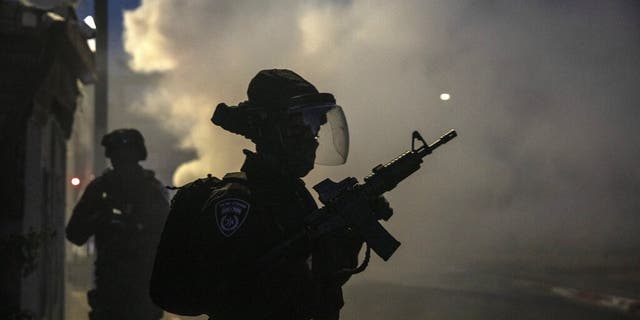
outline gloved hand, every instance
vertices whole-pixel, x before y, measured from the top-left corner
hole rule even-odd
[[[384,196],[381,196],[371,201],[371,208],[373,212],[377,219],[387,221],[393,214],[393,209],[391,208],[389,203]]]

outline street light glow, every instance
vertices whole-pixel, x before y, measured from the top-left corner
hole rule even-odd
[[[451,98],[450,94],[446,93],[442,93],[441,95],[440,93],[440,99],[443,101],[447,101]]]

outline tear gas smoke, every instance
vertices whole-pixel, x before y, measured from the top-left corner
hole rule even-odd
[[[388,196],[397,214],[387,226],[404,244],[389,264],[373,264],[375,274],[393,279],[418,274],[435,261],[461,258],[472,259],[527,256],[575,260],[638,242],[640,131],[638,106],[640,13],[632,1],[589,1],[573,3],[506,1],[276,1],[195,1],[159,0],[143,2],[139,8],[125,13],[125,48],[131,56],[131,68],[141,72],[163,72],[158,86],[144,94],[143,109],[182,139],[181,148],[195,148],[198,158],[179,167],[173,178],[177,186],[209,173],[219,176],[239,169],[243,159],[240,149],[251,145],[247,142],[214,126],[208,121],[217,102],[233,104],[245,100],[247,83],[259,69],[288,68],[300,73],[321,91],[332,92],[347,113],[352,139],[348,164],[341,167],[319,167],[307,180],[310,185],[327,176],[338,179],[348,175],[362,178],[376,164],[389,160],[409,147],[411,130],[416,129],[431,140],[450,128],[456,128],[461,136],[426,160],[425,167]],[[439,99],[441,92],[455,92],[455,99],[444,102]]]

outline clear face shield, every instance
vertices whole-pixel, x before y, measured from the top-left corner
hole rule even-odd
[[[348,157],[349,145],[349,133],[346,119],[342,109],[339,105],[331,103],[318,105],[293,107],[289,109],[289,113],[298,113],[302,114],[302,119],[305,125],[309,127],[319,145],[316,151],[315,163],[323,165],[340,165],[345,163]]]

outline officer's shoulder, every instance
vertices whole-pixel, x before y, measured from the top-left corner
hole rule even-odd
[[[116,173],[115,172],[113,168],[108,167],[106,168],[105,168],[100,176],[96,177],[96,181],[98,179],[104,180],[106,179],[110,179],[114,177]]]
[[[174,195],[174,200],[183,197],[190,197],[197,194],[210,192],[218,185],[223,181],[211,175],[207,175],[207,177],[197,179],[177,188],[177,192],[175,196]]]
[[[197,179],[178,188],[178,190],[171,202],[171,206],[175,208],[178,206],[186,206],[190,207],[194,206],[201,207],[206,203],[232,197],[249,198],[250,192],[247,183],[246,175],[243,173],[229,173],[221,179],[210,175],[204,178]]]
[[[114,174],[113,170],[109,168],[108,168],[104,170],[102,174],[98,176],[91,180],[87,186],[87,189],[99,188],[100,187],[110,183],[110,182],[113,178]]]
[[[143,174],[145,178],[150,179],[155,179],[155,172],[153,170],[147,169],[143,169]]]
[[[153,170],[145,169],[143,169],[143,175],[146,180],[153,186],[160,189],[164,190],[165,188],[161,181],[156,178],[155,173]]]
[[[249,199],[251,194],[247,178],[245,173],[241,172],[235,172],[231,173],[227,173],[219,183],[214,186],[209,194],[208,201],[219,200],[229,198],[238,198]]]
[[[218,187],[218,190],[222,191],[237,190],[250,193],[248,181],[246,174],[243,172],[235,172],[231,173],[227,173],[223,178],[221,182]]]
[[[246,175],[242,172],[227,173],[222,179],[219,179],[210,175],[205,178],[198,179],[179,188],[178,192],[174,198],[180,201],[183,197],[187,197],[191,199],[198,198],[205,200],[221,199],[232,196],[244,198],[248,198],[251,194]]]

